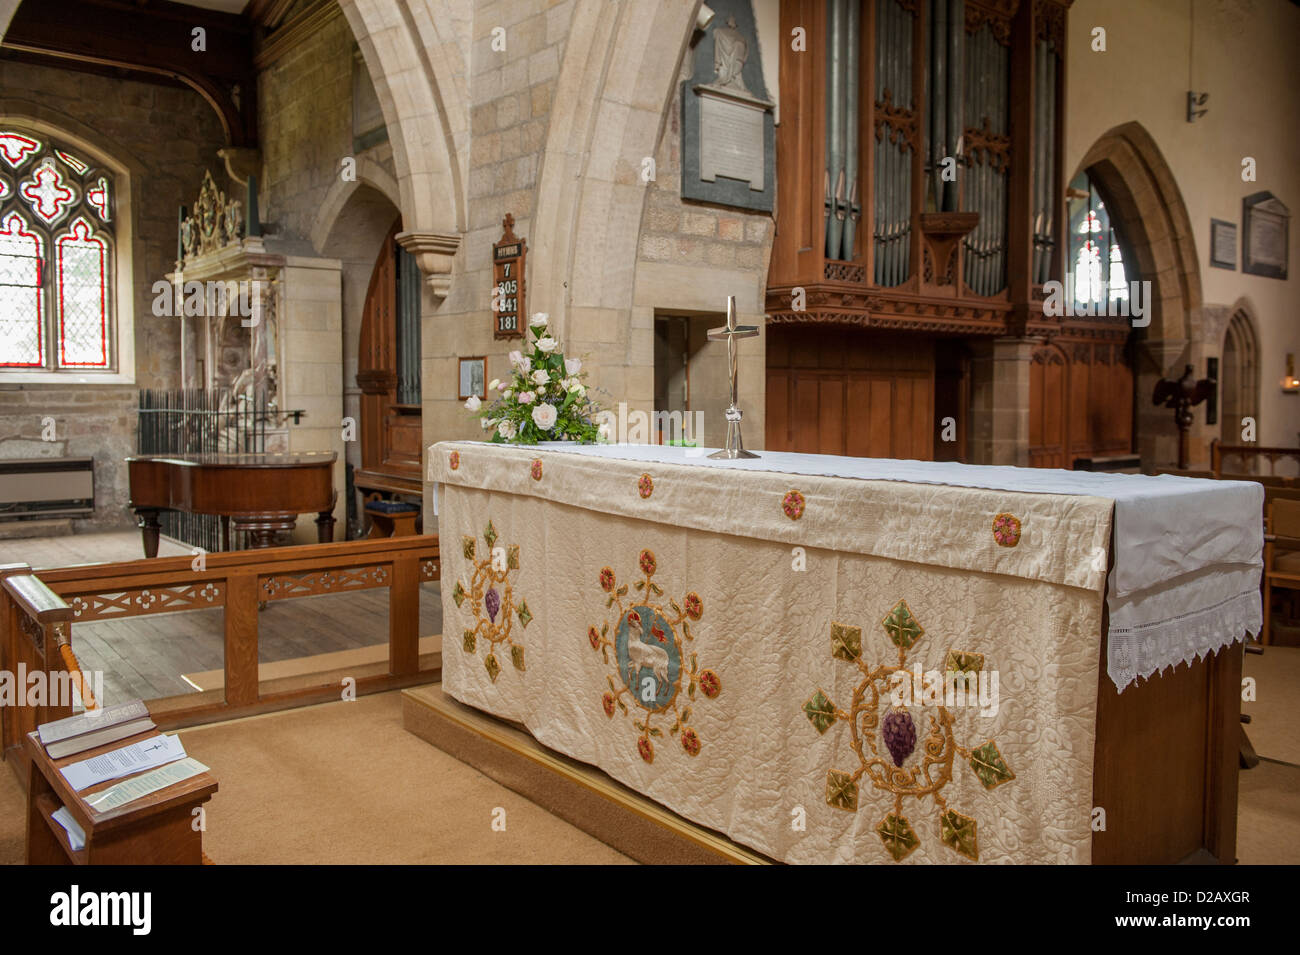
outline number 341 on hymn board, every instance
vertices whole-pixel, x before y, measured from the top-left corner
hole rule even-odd
[[[494,285],[492,299],[494,338],[505,339],[522,337],[520,316],[526,314],[525,297],[525,275],[526,241],[513,234],[514,216],[508,213],[502,221],[503,233],[501,240],[493,246]]]

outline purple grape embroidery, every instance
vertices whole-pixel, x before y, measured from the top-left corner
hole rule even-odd
[[[501,599],[499,593],[495,588],[490,588],[484,596],[484,606],[489,616],[490,622],[494,624],[501,605]]]
[[[916,741],[916,728],[910,713],[905,710],[892,710],[886,714],[882,722],[882,736],[896,766],[901,767],[914,750]]]

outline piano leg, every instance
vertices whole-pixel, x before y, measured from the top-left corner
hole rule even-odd
[[[144,552],[146,558],[153,558],[157,556],[160,537],[160,524],[158,518],[158,509],[137,509],[138,525],[141,529]]]
[[[323,543],[332,543],[334,528],[336,520],[333,516],[332,511],[320,511],[316,519],[316,523],[318,528],[318,542]]]

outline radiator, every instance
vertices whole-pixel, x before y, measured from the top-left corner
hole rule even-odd
[[[0,459],[0,520],[28,516],[85,516],[94,512],[94,462],[92,457],[46,458]]]

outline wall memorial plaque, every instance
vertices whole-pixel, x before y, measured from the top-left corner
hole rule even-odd
[[[1235,223],[1211,218],[1211,244],[1210,266],[1236,270],[1237,227]]]
[[[774,104],[768,100],[763,80],[754,16],[749,0],[718,0],[709,4],[715,14],[703,37],[693,48],[693,76],[682,85],[682,197],[721,205],[771,212],[774,198]]]
[[[1242,272],[1281,279],[1287,279],[1289,248],[1289,210],[1268,191],[1247,196],[1243,201],[1243,254]]]
[[[526,241],[515,236],[513,229],[514,222],[513,215],[508,213],[503,220],[503,234],[501,240],[493,246],[494,289],[492,299],[494,338],[505,339],[522,337],[521,317],[525,313],[525,275]]]

